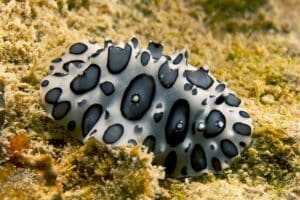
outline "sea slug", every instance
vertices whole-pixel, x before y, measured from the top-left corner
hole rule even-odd
[[[176,177],[197,176],[210,171],[215,172],[226,168],[234,158],[238,157],[251,140],[252,126],[252,121],[248,113],[241,106],[241,100],[221,82],[212,76],[207,66],[196,68],[188,63],[188,55],[185,50],[169,56],[163,54],[163,45],[150,41],[147,49],[139,48],[137,39],[133,37],[129,42],[123,45],[116,45],[110,40],[105,42],[104,47],[88,41],[82,41],[71,45],[65,54],[51,62],[50,68],[51,74],[42,80],[40,90],[41,97],[47,113],[66,127],[73,136],[84,142],[90,137],[94,137],[101,142],[114,145],[143,144],[154,154],[154,163],[165,166],[166,173],[170,176]]]

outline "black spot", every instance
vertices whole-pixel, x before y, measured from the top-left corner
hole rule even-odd
[[[164,55],[165,58],[170,61],[171,60],[172,60],[170,56],[168,55]]]
[[[164,166],[166,167],[165,171],[167,175],[168,175],[172,174],[176,167],[177,161],[177,155],[175,151],[171,151],[168,155],[165,160]]]
[[[203,105],[207,105],[207,98],[205,98],[202,102],[201,104]]]
[[[190,143],[189,143],[187,148],[185,148],[185,152],[188,152],[192,145],[191,141]]]
[[[143,66],[146,66],[148,63],[150,59],[150,54],[147,52],[142,52],[141,57],[141,62]]]
[[[52,75],[54,76],[59,77],[63,77],[68,75],[65,73],[57,72]]]
[[[49,66],[50,71],[52,71],[56,68],[52,65]]]
[[[103,137],[103,141],[107,144],[112,144],[116,142],[122,137],[124,130],[123,126],[120,124],[114,124],[110,126],[105,130]]]
[[[212,167],[213,167],[215,171],[219,171],[222,170],[221,162],[220,162],[218,158],[214,157],[213,157],[211,161],[212,165]]]
[[[230,106],[238,107],[240,105],[241,101],[240,99],[233,94],[229,94],[229,96],[228,94],[225,100],[226,104]]]
[[[104,49],[99,49],[94,53],[90,56],[90,57],[94,58],[98,56],[98,55],[104,51]]]
[[[187,167],[185,165],[181,170],[181,174],[184,176],[188,175],[187,174]]]
[[[239,122],[238,122],[234,124],[233,127],[234,131],[238,134],[245,136],[249,136],[251,133],[251,127],[249,125]]]
[[[229,158],[232,158],[238,155],[238,150],[236,146],[229,140],[227,139],[225,139],[221,141],[221,147],[222,151],[224,154],[225,155]]]
[[[85,104],[86,104],[87,100],[85,99],[82,100],[78,102],[77,103],[78,106],[81,107]]]
[[[162,64],[159,70],[158,75],[159,80],[163,87],[168,88],[172,87],[176,80],[178,76],[178,69],[171,69],[169,66],[168,61],[166,61],[166,62]]]
[[[100,118],[103,112],[103,108],[102,105],[98,104],[94,104],[90,106],[85,112],[82,119],[82,126],[81,124],[82,133],[83,137],[87,136],[87,135],[97,122]]]
[[[73,131],[76,127],[76,122],[73,120],[69,122],[67,128],[69,131]]]
[[[196,95],[197,93],[197,89],[195,87],[192,91],[192,95]]]
[[[122,72],[127,66],[131,56],[131,47],[127,43],[124,49],[119,47],[111,46],[109,47],[108,52],[108,60],[107,67],[110,73],[115,74]]]
[[[148,44],[148,48],[147,48],[151,53],[151,54],[154,59],[158,59],[162,56],[163,46],[161,44],[153,42],[151,42]]]
[[[240,116],[244,118],[250,118],[250,116],[247,112],[243,111],[239,111]]]
[[[50,90],[46,93],[45,100],[46,102],[50,104],[54,104],[57,103],[62,93],[62,89],[57,87],[55,88],[54,88]]]
[[[110,96],[114,91],[114,86],[111,82],[107,81],[102,83],[101,82],[100,87],[101,89],[106,96]]]
[[[55,103],[55,104],[52,111],[52,116],[55,118],[53,119],[59,120],[63,119],[67,114],[71,108],[71,106],[70,102],[66,101],[62,101],[64,102]]]
[[[184,54],[186,61],[186,65],[188,61],[188,56],[189,56],[187,51],[186,50]]]
[[[54,59],[50,62],[54,63],[57,63],[62,61],[63,60],[59,57]]]
[[[130,144],[134,146],[138,144],[137,143],[136,140],[132,139],[131,138],[128,142],[128,144]]]
[[[72,47],[69,48],[69,52],[72,54],[81,54],[85,52],[88,48],[86,44],[82,43],[76,43],[70,46]]]
[[[131,38],[131,42],[132,42],[134,48],[136,48],[138,45],[138,39],[136,37],[132,37],[134,38]]]
[[[140,134],[138,133],[142,133],[143,129],[143,127],[138,125],[137,124],[134,128],[134,132]]]
[[[95,64],[91,64],[87,69],[85,69],[82,75],[79,75],[74,78],[71,83],[71,90],[76,94],[82,94],[87,92],[91,90],[96,87],[99,81],[100,75],[101,75],[101,71],[99,66]]]
[[[207,166],[206,156],[204,151],[201,145],[197,144],[196,144],[192,151],[191,156],[191,165],[193,169],[197,172],[198,172],[206,168]]]
[[[206,120],[205,124],[206,124],[204,132],[204,136],[207,138],[215,137],[221,133],[225,128],[226,124],[226,120],[225,117],[220,111],[216,110],[212,110],[207,117]]]
[[[155,82],[152,76],[144,74],[141,74],[132,79],[125,91],[122,98],[121,106],[121,110],[122,114],[126,119],[133,120],[137,120],[142,118],[143,116],[147,111],[151,105],[155,94]]]
[[[238,144],[242,147],[245,147],[246,145],[246,143],[242,141]]]
[[[199,69],[195,71],[186,70],[186,77],[189,82],[203,89],[208,89],[213,83],[213,79],[208,75],[207,71],[202,68]]]
[[[147,147],[148,148],[148,152],[154,152],[156,144],[156,140],[154,136],[150,135],[146,137],[143,143],[143,145]]]
[[[67,72],[69,72],[69,68],[70,64],[72,64],[76,66],[77,68],[81,68],[83,63],[85,63],[81,60],[73,60],[68,62],[67,62],[63,64],[63,69]]]
[[[165,135],[167,143],[171,145],[171,146],[175,146],[179,144],[184,141],[185,138],[188,131],[190,110],[189,105],[187,101],[182,99],[178,99],[172,106],[170,110],[165,128]]]
[[[215,90],[219,92],[223,92],[225,89],[225,84],[219,84],[216,88]]]
[[[188,83],[185,83],[184,86],[184,90],[187,91],[191,90],[192,89],[192,85]]]
[[[180,63],[182,61],[183,57],[183,55],[181,53],[174,59],[173,64],[175,64],[175,65]]]
[[[221,95],[216,99],[215,104],[218,105],[222,104],[225,100],[225,97],[222,95]]]
[[[66,141],[62,139],[53,138],[48,140],[48,144],[52,145],[56,148],[63,148],[66,144],[67,146],[67,142]]]
[[[110,116],[109,110],[108,112],[107,109],[105,112],[105,116],[104,117],[106,121]]]
[[[161,113],[155,113],[153,116],[154,121],[157,123],[163,118],[163,112],[159,112]]]
[[[162,108],[163,107],[162,103],[157,103],[156,108]]]
[[[48,86],[49,82],[48,80],[43,80],[41,84],[42,87],[44,87]]]

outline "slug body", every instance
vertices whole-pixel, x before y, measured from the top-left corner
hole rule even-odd
[[[114,45],[111,41],[106,41],[104,47],[87,41],[79,42],[70,46],[65,54],[52,61],[50,68],[51,74],[42,81],[40,91],[42,100],[48,113],[66,127],[73,136],[84,142],[90,137],[94,137],[102,143],[115,145],[142,144],[148,147],[148,151],[154,152],[154,163],[166,166],[166,174],[175,177],[197,176],[210,171],[219,171],[227,167],[234,158],[238,157],[251,140],[252,121],[248,113],[240,107],[241,101],[237,96],[222,83],[212,76],[207,66],[197,68],[187,63],[188,55],[185,51],[168,56],[162,54],[163,46],[154,42],[150,42],[147,49],[138,48],[138,39],[134,37],[127,44],[119,46]]]

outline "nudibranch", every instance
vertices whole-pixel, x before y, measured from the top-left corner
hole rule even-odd
[[[211,74],[207,66],[196,68],[188,63],[188,55],[186,51],[181,51],[169,56],[163,54],[163,46],[153,41],[149,42],[147,49],[139,48],[137,38],[133,37],[127,44],[116,45],[110,40],[105,42],[104,47],[89,41],[83,41],[72,44],[62,56],[51,61],[50,69],[51,73],[41,81],[40,93],[46,111],[56,120],[67,128],[74,137],[84,142],[91,137],[103,143],[117,146],[143,144],[148,150],[154,154],[154,163],[165,166],[166,174],[175,177],[199,176],[204,173],[219,171],[229,166],[233,159],[238,157],[251,140],[252,126],[252,121],[248,113],[241,106],[241,101],[234,92],[228,89],[226,84],[219,81]]]

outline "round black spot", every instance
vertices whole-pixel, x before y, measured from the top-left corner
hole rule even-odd
[[[110,126],[105,130],[103,137],[103,141],[107,144],[112,144],[116,142],[122,137],[124,130],[123,126],[120,124],[114,124]]]
[[[241,101],[240,99],[233,94],[229,94],[229,96],[228,94],[225,100],[226,104],[230,106],[238,107],[240,105]]]
[[[141,62],[143,66],[146,66],[148,63],[150,59],[150,54],[147,52],[142,52],[141,57]]]
[[[82,126],[81,124],[82,133],[83,137],[87,136],[87,135],[97,122],[100,118],[103,112],[103,108],[102,105],[98,104],[94,104],[90,106],[85,112],[82,119]]]
[[[163,46],[161,44],[153,42],[151,42],[148,44],[148,48],[147,48],[151,53],[151,54],[154,59],[158,59],[162,56]]]
[[[134,128],[134,132],[139,134],[143,132],[143,127],[139,125],[136,125]]]
[[[54,104],[57,103],[62,93],[62,89],[57,87],[55,88],[54,88],[50,90],[46,93],[45,100],[46,102],[50,104]]]
[[[62,61],[63,60],[59,57],[54,59],[50,62],[54,63],[57,63]]]
[[[240,116],[244,118],[250,118],[250,116],[247,112],[243,111],[239,111]]]
[[[197,144],[196,144],[192,151],[191,156],[191,165],[193,169],[197,172],[198,172],[206,168],[207,166],[206,156],[204,151],[201,145]]]
[[[168,175],[172,174],[176,167],[177,161],[177,155],[175,151],[171,151],[168,155],[165,160],[164,166],[166,167],[165,171],[167,175]]]
[[[147,111],[151,105],[152,102],[155,94],[155,83],[153,77],[149,75],[143,74],[141,74],[132,79],[125,91],[122,98],[121,106],[121,110],[122,114],[126,119],[133,120],[137,120],[142,118],[143,116]]]
[[[106,96],[110,96],[114,91],[114,86],[111,82],[107,81],[102,83],[101,82],[100,87],[101,89]]]
[[[206,71],[202,68],[199,69],[195,71],[186,70],[186,77],[188,81],[194,85],[203,89],[208,89],[213,83],[213,79],[209,76],[207,71]]]
[[[226,120],[225,117],[220,111],[216,110],[212,110],[209,114],[207,118],[206,119],[205,125],[204,136],[208,138],[215,137],[221,133],[225,128],[226,124]]]
[[[225,139],[221,141],[221,147],[222,151],[224,154],[225,155],[229,158],[230,158],[234,157],[238,155],[238,150],[236,146],[229,140],[227,139]]]
[[[156,106],[156,108],[162,108],[163,107],[162,103],[157,103]]]
[[[192,91],[192,95],[196,95],[197,93],[197,89],[195,87]]]
[[[134,146],[138,144],[137,143],[136,140],[132,139],[131,138],[128,142],[128,144],[130,144]]]
[[[135,49],[138,45],[138,39],[135,37],[134,36],[131,40],[132,43]]]
[[[221,95],[216,99],[215,104],[218,105],[222,104],[225,100],[225,97],[222,95]]]
[[[221,92],[225,90],[225,84],[219,84],[216,88],[215,90],[219,92]]]
[[[71,90],[76,94],[82,94],[87,92],[91,90],[96,87],[99,81],[100,75],[101,75],[101,71],[99,66],[95,64],[91,64],[87,69],[85,69],[82,75],[79,75],[74,78],[71,83]]]
[[[111,46],[109,47],[108,52],[108,60],[107,67],[110,73],[115,74],[122,72],[127,66],[131,56],[131,47],[127,43],[124,49],[119,47]]]
[[[251,133],[251,127],[249,125],[239,122],[235,123],[233,126],[233,130],[237,133],[244,136],[249,136]]]
[[[154,136],[150,135],[146,137],[143,143],[143,145],[147,147],[148,148],[148,152],[154,152],[156,144],[156,140]]]
[[[153,116],[154,121],[157,123],[163,118],[163,112],[158,112],[160,113],[155,113]]]
[[[184,90],[187,91],[191,90],[192,89],[192,85],[188,83],[185,83],[184,86]]]
[[[165,135],[167,143],[171,145],[171,146],[175,146],[179,144],[184,141],[185,138],[188,131],[190,110],[189,105],[187,101],[182,99],[178,99],[172,106],[170,110],[165,128]]]
[[[212,165],[212,167],[213,167],[215,171],[219,171],[222,170],[221,162],[220,162],[218,158],[214,157],[213,157],[211,161]]]
[[[184,176],[188,175],[187,174],[187,167],[185,165],[181,170],[181,174]]]
[[[207,98],[205,98],[202,102],[201,104],[203,105],[207,105]]]
[[[173,64],[178,64],[182,61],[183,57],[183,55],[181,53],[174,59]]]
[[[73,131],[74,130],[76,126],[76,122],[73,120],[69,122],[67,128],[69,131]]]
[[[50,71],[52,71],[56,68],[52,65],[49,66]]]
[[[211,143],[210,148],[212,151],[215,150],[215,146],[212,144]]]
[[[52,115],[56,120],[60,120],[64,118],[71,108],[71,106],[70,102],[66,101],[62,101],[64,102],[55,103],[54,107],[52,111]]]
[[[49,82],[48,80],[43,80],[41,84],[42,87],[44,87],[48,86]]]
[[[246,145],[246,143],[242,141],[238,144],[242,147],[245,147]]]
[[[70,46],[72,47],[69,48],[69,52],[72,54],[81,54],[85,52],[88,48],[86,44],[82,43],[76,43]]]
[[[162,64],[158,72],[158,76],[159,80],[163,87],[168,88],[172,87],[176,80],[177,80],[178,74],[178,69],[171,69],[169,66],[168,61],[167,61],[163,64]]]
[[[81,60],[72,60],[63,64],[63,69],[67,72],[69,72],[69,68],[70,64],[73,64],[75,67],[80,68],[81,68],[83,63],[85,63]]]

